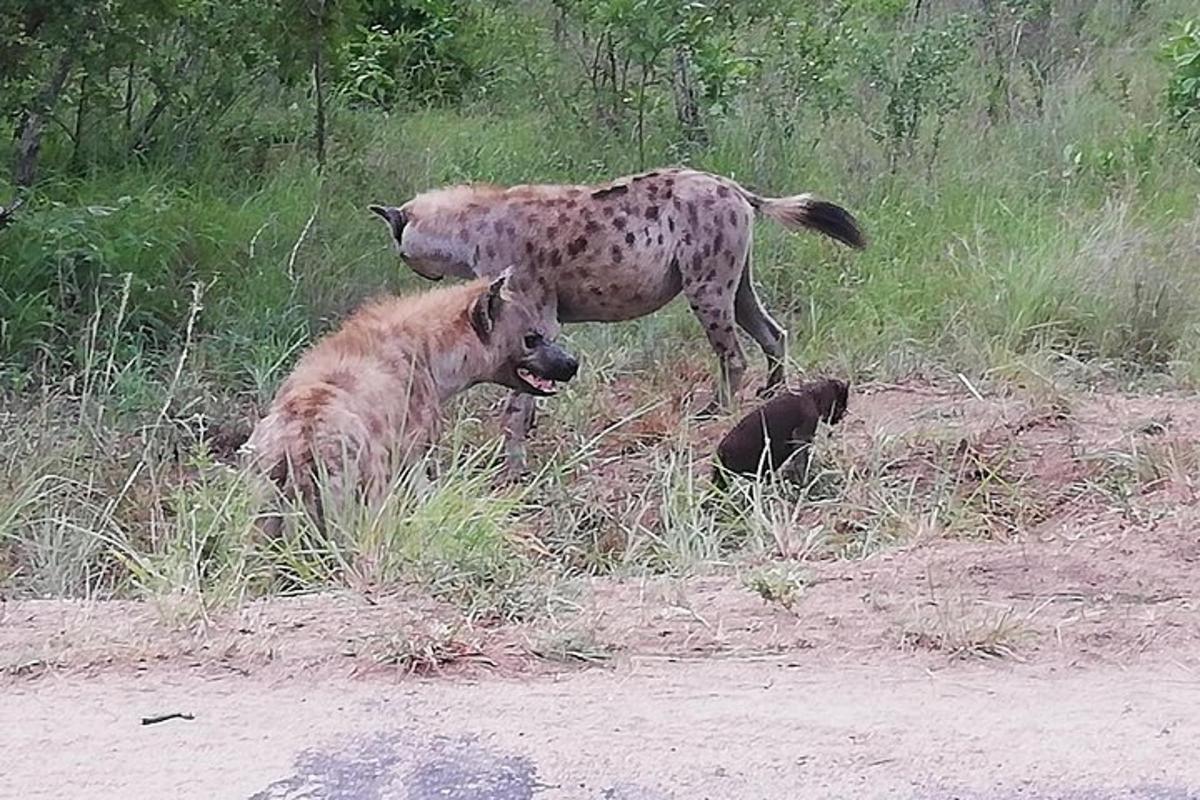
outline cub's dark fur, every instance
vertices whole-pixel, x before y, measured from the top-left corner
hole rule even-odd
[[[827,379],[804,384],[795,391],[775,397],[743,418],[727,433],[718,446],[713,475],[714,483],[720,488],[725,486],[725,472],[752,476],[758,473],[761,464],[765,471],[775,472],[799,449],[809,446],[821,420],[834,425],[844,417],[848,405],[849,384],[843,380]]]

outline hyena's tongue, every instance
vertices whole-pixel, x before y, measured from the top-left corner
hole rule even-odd
[[[532,386],[540,391],[550,393],[555,392],[555,382],[549,379],[543,378],[534,374],[528,370],[523,368],[518,368],[517,373],[520,378]]]

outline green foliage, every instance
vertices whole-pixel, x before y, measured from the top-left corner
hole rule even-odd
[[[1174,120],[1185,127],[1196,125],[1200,118],[1200,20],[1190,20],[1179,26],[1178,31],[1169,38],[1162,51],[1162,56],[1170,68],[1170,74],[1166,92],[1167,111]]]
[[[343,91],[354,100],[388,108],[403,100],[413,104],[447,103],[461,100],[465,93],[481,76],[473,53],[481,44],[477,36],[479,23],[471,12],[470,4],[455,0],[374,0],[366,5],[367,23],[343,44]]]
[[[894,166],[903,151],[910,153],[925,120],[933,116],[940,132],[945,116],[957,109],[963,101],[963,88],[959,72],[968,57],[974,26],[971,17],[959,15],[938,26],[923,27],[899,39],[891,59],[869,61],[887,100],[884,112],[885,128],[882,136],[889,145]],[[939,140],[935,135],[934,150]]]

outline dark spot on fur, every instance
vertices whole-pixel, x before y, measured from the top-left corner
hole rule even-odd
[[[703,199],[703,206],[706,208],[711,208],[714,204],[715,201],[713,197],[708,196]]]
[[[527,255],[532,255],[534,248],[534,244],[530,241],[525,241],[525,251]]]
[[[738,220],[736,212],[734,210],[730,210],[728,213],[729,224],[736,227]]]
[[[702,266],[703,260],[700,254],[698,253],[693,255],[692,268],[698,273]]]
[[[623,230],[626,225],[626,219],[623,217],[616,217],[612,223],[614,228],[618,230]]]
[[[636,238],[634,232],[628,232],[625,237],[626,243],[631,246],[635,244]]]
[[[356,378],[354,374],[348,370],[344,369],[339,369],[329,374],[326,380],[329,384],[344,391],[351,391],[357,383]]]
[[[734,280],[731,278],[726,282],[725,286],[726,290],[732,289],[732,288],[734,284]]]
[[[553,239],[557,236],[558,230],[557,226],[550,226],[547,230],[546,234],[548,239]]]
[[[647,186],[647,192],[649,197],[653,199],[657,198],[659,191],[659,187],[655,184],[651,184]]]
[[[612,259],[615,263],[620,263],[623,259],[623,254],[619,245],[613,245],[611,249]]]
[[[597,286],[592,286],[589,290],[590,294],[597,296],[602,295],[602,290]]]
[[[574,199],[568,199],[565,204],[568,209],[574,209],[577,205],[577,201]]]
[[[711,331],[716,331],[719,325],[715,322],[709,322],[707,325],[707,329]]]
[[[333,395],[333,390],[326,386],[316,386],[300,394],[292,396],[284,403],[283,412],[306,422],[312,422],[324,408]]]
[[[663,233],[659,233],[657,237],[657,243],[658,245],[662,245],[664,241]]]
[[[711,255],[711,245],[705,242],[702,252],[704,257],[707,258]]]
[[[499,220],[495,220],[493,223],[493,229],[496,235],[501,235],[503,231],[503,223]]]
[[[664,200],[673,198],[673,190],[669,188],[663,191],[662,197]]]
[[[569,216],[564,212],[560,212],[557,217],[557,220],[560,225],[565,225],[569,220]]]
[[[622,184],[613,186],[603,189],[597,190],[592,192],[591,196],[596,199],[602,199],[616,197],[623,195],[628,192],[628,186]]]
[[[648,206],[645,211],[645,215],[646,219],[651,220],[657,220],[659,215],[659,210],[658,206]]]
[[[458,237],[462,242],[466,243],[470,238],[468,230],[465,228],[459,229]]]
[[[696,207],[694,202],[688,200],[687,205],[687,212],[689,224],[694,227],[698,225],[698,216]]]
[[[562,261],[562,256],[560,251],[556,248],[550,251],[549,262],[551,267],[557,267],[561,265]]]
[[[715,253],[721,249],[724,241],[724,237],[722,232],[718,231],[715,236],[713,244],[713,252]]]
[[[591,234],[597,233],[600,229],[600,225],[593,220],[589,219],[585,225],[585,232]]]
[[[690,232],[686,232],[683,237],[683,241],[685,245],[690,246],[693,242],[693,238]]]
[[[568,256],[574,257],[587,248],[588,240],[584,237],[580,236],[569,243],[567,247]]]
[[[716,270],[712,268],[705,276],[704,280],[707,282],[711,282],[715,281],[716,277]]]
[[[675,229],[675,222],[673,217],[668,217],[667,220],[668,226],[668,230],[673,233]]]
[[[730,191],[727,187],[723,185],[719,185],[717,189],[717,195],[723,198],[729,195]]]
[[[614,213],[614,209],[610,206],[604,206],[601,210],[601,214],[606,217],[611,217]]]

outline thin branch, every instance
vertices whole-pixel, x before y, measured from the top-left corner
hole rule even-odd
[[[16,198],[13,202],[6,206],[0,206],[0,230],[2,230],[10,224],[14,215],[24,204],[24,199],[20,198]]]
[[[287,274],[290,282],[295,286],[295,273],[294,268],[298,253],[310,230],[313,225],[319,209],[319,205],[315,205],[313,211],[302,230],[300,235],[293,246],[288,259],[287,268]]]

